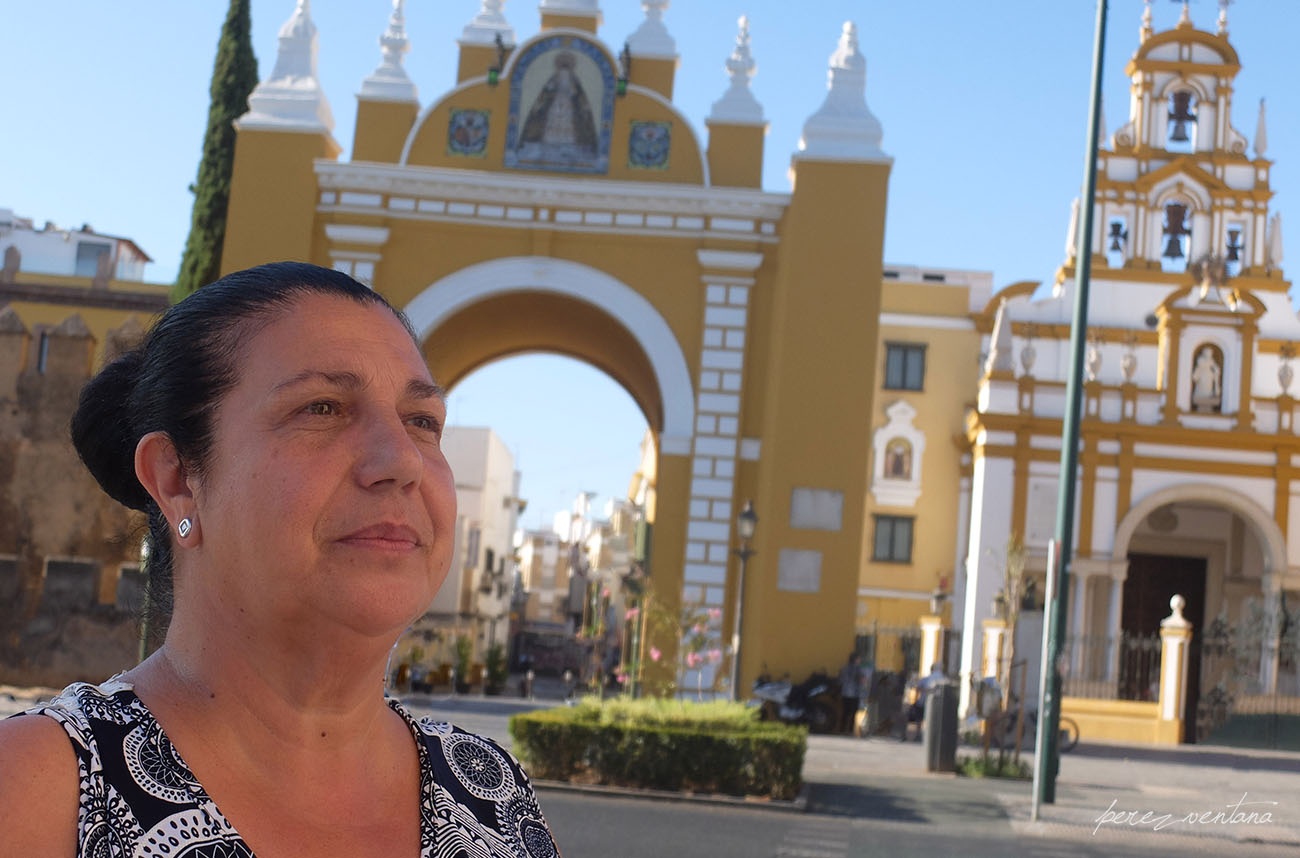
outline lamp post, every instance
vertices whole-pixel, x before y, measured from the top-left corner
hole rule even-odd
[[[1098,0],[1093,53],[1090,109],[1087,129],[1082,214],[1077,240],[1076,281],[1072,315],[1065,415],[1062,424],[1061,463],[1053,550],[1049,550],[1048,591],[1053,596],[1045,612],[1043,675],[1039,691],[1039,716],[1037,720],[1031,820],[1038,821],[1041,803],[1055,803],[1055,785],[1059,764],[1058,744],[1062,675],[1058,667],[1067,630],[1076,479],[1083,371],[1090,284],[1093,216],[1096,208],[1097,132],[1101,119],[1101,91],[1108,0]]]
[[[741,547],[732,551],[740,558],[740,563],[735,613],[734,631],[732,641],[731,700],[737,702],[740,698],[739,691],[741,639],[746,568],[748,560],[756,553],[749,545],[754,534],[758,518],[753,508],[752,501],[747,500],[737,519],[737,527],[741,542]]]

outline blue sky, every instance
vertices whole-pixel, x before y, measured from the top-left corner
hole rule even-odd
[[[770,121],[763,178],[768,190],[788,190],[786,172],[804,119],[819,106],[825,92],[826,64],[844,20],[855,20],[868,64],[867,102],[884,126],[883,148],[893,156],[885,252],[888,262],[993,271],[995,285],[1051,277],[1062,256],[1070,204],[1081,183],[1095,2],[1091,0],[913,0],[889,3],[873,0],[675,0],[664,18],[681,55],[674,100],[702,135],[704,117],[728,84],[723,64],[732,47],[739,15],[748,14],[758,72],[752,88]],[[158,282],[174,279],[189,223],[191,198],[186,189],[195,176],[207,109],[213,55],[226,4],[220,0],[134,0],[125,4],[72,0],[57,4],[7,3],[0,45],[9,72],[0,111],[7,133],[0,147],[0,205],[37,220],[130,236],[156,259],[145,276]],[[451,416],[462,423],[494,426],[519,457],[529,526],[547,522],[580,488],[621,495],[635,466],[644,421],[626,393],[593,369],[556,357],[523,357],[485,367],[452,391]],[[1297,225],[1300,212],[1287,214],[1290,198],[1300,198],[1300,66],[1293,39],[1300,30],[1300,2],[1255,0],[1230,7],[1230,35],[1244,66],[1235,81],[1233,124],[1253,142],[1258,99],[1267,96],[1275,208]],[[311,11],[320,33],[320,71],[345,157],[350,149],[359,84],[380,61],[377,39],[385,27],[392,0],[316,0]],[[479,0],[407,0],[407,29],[413,45],[406,64],[425,105],[453,85],[459,32],[478,10]],[[1105,66],[1106,126],[1112,132],[1126,120],[1128,96],[1123,67],[1135,49],[1143,4],[1137,0],[1113,0]],[[293,0],[253,0],[254,48],[264,77],[274,64],[277,30],[293,9]],[[639,0],[603,0],[602,39],[618,47],[643,19]],[[521,40],[538,30],[537,0],[508,0],[504,11]],[[1210,0],[1195,0],[1190,9],[1198,28],[1212,30],[1219,7]],[[1161,0],[1152,4],[1157,30],[1175,25],[1181,4]]]

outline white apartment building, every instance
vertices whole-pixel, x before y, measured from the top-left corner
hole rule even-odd
[[[145,265],[153,260],[131,239],[98,233],[88,224],[83,224],[78,230],[60,228],[48,220],[39,230],[32,219],[18,216],[9,208],[0,208],[0,257],[7,272],[23,271],[43,274],[97,278],[102,264],[108,276],[103,280],[143,281]]]

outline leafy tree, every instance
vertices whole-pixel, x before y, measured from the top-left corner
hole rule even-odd
[[[180,300],[219,276],[234,159],[236,133],[233,121],[248,111],[248,98],[258,81],[257,61],[252,50],[250,0],[231,0],[220,36],[210,90],[210,109],[196,185],[190,187],[195,196],[191,228],[186,243],[178,279],[173,288],[173,300]]]

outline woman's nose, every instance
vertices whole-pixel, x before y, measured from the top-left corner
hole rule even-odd
[[[399,415],[376,413],[368,416],[363,422],[357,457],[357,480],[365,487],[377,486],[390,482],[399,488],[418,485],[423,471],[423,455]]]

